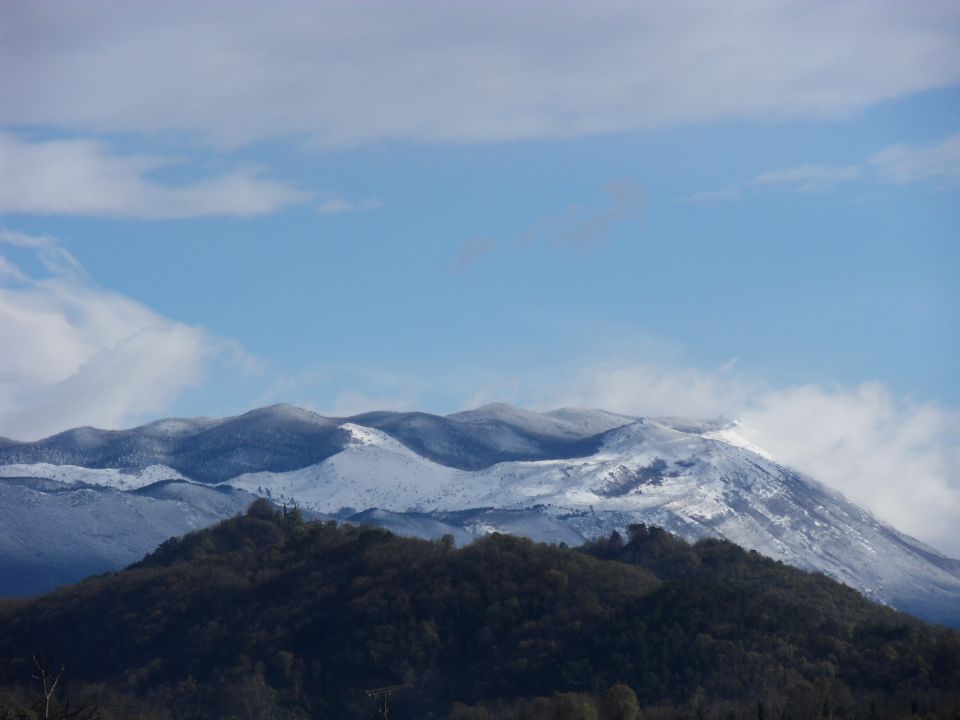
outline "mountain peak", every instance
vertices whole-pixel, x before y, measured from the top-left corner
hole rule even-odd
[[[447,415],[448,419],[465,420],[479,418],[493,418],[497,419],[504,416],[519,415],[538,415],[533,411],[525,410],[503,402],[491,402],[473,409],[455,412]]]
[[[701,434],[725,430],[734,426],[738,422],[721,415],[713,418],[695,418],[671,416],[661,416],[654,418],[659,423],[684,433]]]
[[[270,422],[298,422],[327,425],[333,422],[331,419],[310,410],[286,403],[275,404],[255,409],[242,414],[239,418],[253,419]]]
[[[635,418],[593,409],[583,409],[567,407],[547,412],[539,412],[525,409],[500,402],[487,404],[475,409],[452,414],[446,417],[451,420],[462,423],[477,423],[500,422],[527,432],[548,436],[568,438],[588,438],[632,422]]]

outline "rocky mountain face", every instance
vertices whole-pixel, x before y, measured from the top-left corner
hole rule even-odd
[[[810,478],[781,465],[737,435],[735,422],[626,417],[595,410],[564,409],[540,414],[501,404],[442,417],[421,413],[370,413],[349,418],[327,418],[290,406],[273,406],[230,419],[167,420],[126,431],[77,429],[34,443],[0,442],[0,528],[0,593],[36,592],[60,581],[56,568],[70,565],[79,573],[116,568],[151,550],[160,540],[234,514],[255,495],[298,506],[312,514],[381,525],[402,534],[430,537],[452,534],[460,545],[489,532],[506,532],[548,542],[572,545],[640,523],[659,525],[690,540],[718,536],[800,568],[823,572],[872,598],[933,621],[960,626],[960,563],[895,530]],[[36,582],[11,581],[37,567],[52,568]],[[47,527],[41,538],[29,528]]]

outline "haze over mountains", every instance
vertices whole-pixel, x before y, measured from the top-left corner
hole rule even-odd
[[[422,413],[375,412],[346,418],[327,418],[289,405],[274,406],[223,419],[163,420],[122,432],[77,428],[34,443],[0,440],[0,572],[0,593],[27,594],[136,561],[164,539],[236,514],[257,495],[297,505],[314,514],[382,525],[399,533],[427,537],[453,534],[460,545],[494,530],[572,546],[639,522],[660,525],[688,539],[718,536],[799,567],[822,571],[871,597],[934,621],[960,626],[960,563],[881,522],[815,481],[781,465],[738,435],[732,421],[634,418],[596,410],[567,409],[538,413],[498,404],[443,417]]]

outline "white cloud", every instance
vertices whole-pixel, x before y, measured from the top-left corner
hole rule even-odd
[[[880,384],[866,383],[856,388],[827,388],[809,385],[765,392],[740,413],[750,438],[784,463],[798,468],[845,494],[849,498],[904,531],[960,557],[960,413],[931,403],[918,403],[898,398]]]
[[[955,134],[938,144],[922,145],[898,144],[883,149],[871,156],[868,163],[882,180],[896,184],[905,184],[927,180],[943,180],[953,182],[960,182],[960,134]]]
[[[765,172],[756,177],[751,183],[755,185],[790,185],[795,187],[801,192],[809,192],[830,189],[839,183],[856,179],[861,172],[857,166],[822,166],[805,164],[795,167]]]
[[[201,328],[173,321],[126,297],[101,289],[89,282],[76,260],[52,240],[0,230],[0,242],[33,248],[52,275],[33,279],[17,268],[0,277],[0,333],[5,347],[0,355],[0,436],[31,440],[74,426],[90,424],[102,427],[120,427],[162,411],[183,390],[202,382],[208,364],[219,356],[243,356],[235,344],[212,337]],[[14,267],[8,259],[3,266]]]
[[[39,3],[4,3],[0,9],[0,66],[10,69],[0,89],[0,125],[75,128],[88,132],[195,133],[224,145],[283,135],[307,136],[320,146],[342,146],[386,139],[465,142],[571,136],[732,119],[835,118],[857,112],[871,104],[960,81],[960,6],[951,0],[840,1],[692,0],[686,2],[605,0],[588,3],[441,3],[430,0],[357,2],[292,0],[147,3],[101,0],[79,3],[64,0]]]
[[[860,167],[856,165],[833,166],[827,165],[802,164],[794,167],[776,169],[763,172],[751,179],[719,190],[703,191],[688,197],[688,201],[704,207],[734,201],[753,196],[763,189],[774,187],[784,187],[794,192],[803,193],[823,192],[831,190],[839,184],[861,178],[863,174]]]
[[[711,206],[726,202],[740,199],[744,193],[740,186],[731,186],[723,189],[708,191],[704,191],[696,193],[686,198],[688,201],[701,206]]]
[[[185,218],[203,216],[249,216],[269,213],[290,205],[307,201],[311,195],[284,184],[259,177],[257,173],[249,170],[240,170],[178,185],[163,183],[151,178],[149,173],[174,164],[174,160],[154,156],[114,154],[100,141],[78,139],[29,142],[14,135],[0,133],[0,174],[5,179],[0,185],[0,213],[43,213],[148,218]]]
[[[93,284],[92,280],[83,267],[75,258],[52,239],[45,236],[34,236],[0,227],[0,243],[29,249],[36,257],[47,272],[51,275],[68,278],[82,284]],[[29,279],[14,264],[1,257],[10,271],[10,276],[25,282]]]
[[[841,183],[862,179],[870,179],[884,183],[902,185],[933,180],[960,182],[960,134],[956,134],[937,144],[897,144],[885,147],[872,155],[862,164],[836,166],[807,164],[763,172],[752,179],[720,190],[700,192],[688,197],[689,201],[702,205],[711,205],[748,196],[750,189],[767,186],[787,186],[801,193],[830,190]]]
[[[540,405],[567,405],[601,408],[612,412],[648,416],[676,416],[696,418],[707,418],[728,415],[738,409],[740,399],[748,394],[746,382],[735,373],[732,364],[708,374],[692,369],[668,370],[652,365],[604,365],[578,372],[559,386],[570,388],[560,397],[547,397],[539,401]]]
[[[382,203],[379,199],[371,198],[360,201],[353,202],[335,197],[331,197],[325,199],[317,205],[317,212],[321,214],[338,214],[354,212],[360,212],[379,209],[383,207]]]
[[[713,372],[640,366],[605,367],[552,381],[553,386],[572,388],[560,396],[540,393],[539,406],[574,405],[596,407],[627,414],[651,416],[726,417],[740,419],[742,433],[781,462],[805,472],[900,529],[960,558],[960,410],[898,397],[878,383],[867,383],[851,388],[807,384],[779,388],[748,380],[729,366]]]

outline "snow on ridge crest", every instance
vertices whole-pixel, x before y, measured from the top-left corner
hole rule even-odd
[[[707,439],[718,440],[732,446],[744,449],[754,453],[770,461],[774,461],[773,456],[763,449],[738,432],[736,428],[741,427],[740,421],[734,420],[730,425],[720,430],[710,431],[702,433],[702,437]]]
[[[380,430],[350,422],[338,426],[343,430],[347,431],[350,437],[346,448],[381,448],[399,454],[420,457],[413,451],[387,434]]]
[[[154,464],[139,470],[126,470],[111,468],[91,468],[69,465],[57,465],[45,463],[33,463],[31,464],[18,464],[0,465],[0,477],[22,477],[47,479],[70,485],[80,484],[112,488],[123,491],[139,489],[164,480],[190,481],[184,476],[169,466]]]
[[[664,419],[641,418],[633,422],[611,431],[604,442],[604,449],[630,452],[646,445],[654,445],[658,446],[688,443],[692,440],[701,438],[720,442],[733,447],[753,453],[770,462],[776,462],[775,458],[768,452],[747,438],[740,430],[743,426],[739,420],[726,421],[722,423],[715,421],[700,423],[681,421],[674,418]]]
[[[602,449],[599,454],[612,454],[635,453],[641,449],[654,445],[659,448],[663,446],[688,440],[690,435],[651,418],[642,418],[610,431],[605,437]]]
[[[383,433],[374,429],[353,423],[347,422],[339,426],[350,434],[350,443],[356,445],[382,445],[389,442],[389,438]]]

